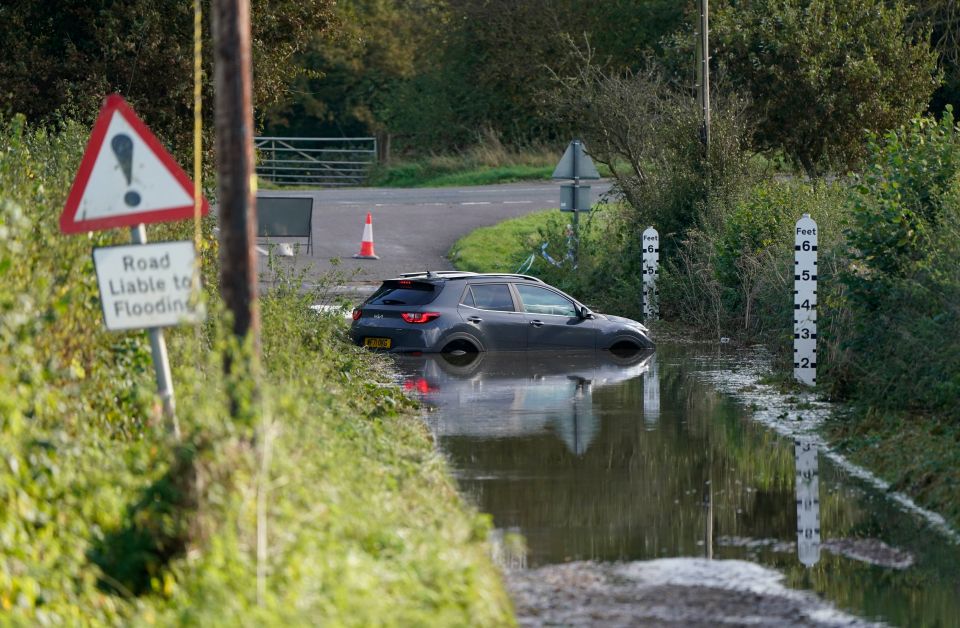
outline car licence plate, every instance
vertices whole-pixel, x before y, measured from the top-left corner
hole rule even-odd
[[[364,339],[364,346],[372,348],[389,349],[391,346],[391,339],[389,338],[368,337]]]

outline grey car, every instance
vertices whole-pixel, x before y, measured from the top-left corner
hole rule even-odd
[[[653,348],[647,328],[631,319],[593,312],[575,299],[535,277],[513,274],[484,274],[456,271],[432,271],[407,274],[384,282],[374,294],[354,310],[350,334],[355,343],[366,347],[394,352],[470,352],[520,350],[593,349],[623,351]]]

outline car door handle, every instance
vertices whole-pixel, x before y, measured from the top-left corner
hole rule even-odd
[[[481,323],[483,319],[477,316],[471,316],[467,318],[468,321],[472,323]]]
[[[532,320],[531,319],[530,324],[535,327],[541,327],[543,324],[543,322],[539,320]]]

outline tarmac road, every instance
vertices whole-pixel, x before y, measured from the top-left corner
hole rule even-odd
[[[406,272],[452,269],[446,256],[452,245],[461,237],[477,228],[544,209],[559,207],[559,182],[528,182],[524,183],[455,188],[352,188],[297,191],[261,191],[257,196],[313,196],[313,252],[309,256],[304,245],[291,261],[296,268],[307,270],[309,280],[333,268],[331,257],[340,259],[339,268],[353,277],[352,286],[362,292],[366,286],[376,286],[383,280]],[[359,260],[351,257],[359,252],[365,218],[368,211],[372,214],[375,251],[380,260]],[[611,188],[608,181],[595,181],[591,184],[594,201]]]

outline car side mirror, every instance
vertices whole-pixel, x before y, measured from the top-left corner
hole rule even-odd
[[[592,314],[586,306],[580,306],[578,309],[578,315],[580,319],[585,319],[592,318]]]

